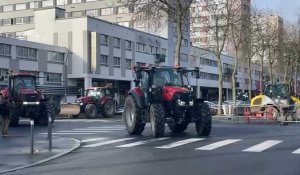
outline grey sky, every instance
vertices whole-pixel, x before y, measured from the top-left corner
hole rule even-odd
[[[273,10],[279,13],[279,15],[283,17],[286,20],[292,22],[296,22],[298,17],[299,14],[300,16],[300,0],[252,0],[252,4],[257,7],[260,8],[265,8]]]

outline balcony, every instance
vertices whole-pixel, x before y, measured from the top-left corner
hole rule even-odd
[[[223,68],[223,74],[226,75],[232,75],[233,71],[233,69],[231,68]]]

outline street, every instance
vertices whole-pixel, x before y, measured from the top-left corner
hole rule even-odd
[[[128,175],[151,174],[197,174],[206,175],[215,174],[230,175],[234,174],[245,175],[260,174],[269,175],[295,175],[300,173],[299,162],[300,160],[299,125],[293,124],[286,126],[281,126],[277,124],[256,123],[244,124],[233,124],[229,122],[214,121],[211,137],[205,138],[197,137],[194,126],[192,123],[186,132],[181,134],[172,134],[167,130],[165,137],[157,139],[152,138],[148,124],[142,136],[132,136],[127,134],[125,130],[120,116],[115,116],[114,118],[90,120],[84,119],[63,119],[55,121],[53,135],[65,136],[75,138],[81,140],[81,147],[75,151],[62,157],[43,164],[14,172],[9,174],[31,175],[38,174],[58,174],[65,175],[70,174],[74,175],[78,174]],[[24,132],[24,127],[19,128],[13,128],[14,132]],[[39,135],[47,134],[42,130],[36,129]]]

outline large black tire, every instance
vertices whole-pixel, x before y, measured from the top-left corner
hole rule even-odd
[[[165,125],[164,110],[162,105],[160,104],[152,104],[150,107],[150,121],[152,133],[155,138],[162,137],[164,136],[165,132]]]
[[[212,117],[211,115],[209,106],[205,103],[196,103],[195,110],[195,114],[197,119],[195,122],[197,134],[200,136],[209,136],[211,132],[212,124]]]
[[[188,123],[183,123],[179,124],[173,123],[169,123],[168,126],[170,130],[174,133],[179,133],[183,132],[187,129],[188,125]]]
[[[103,116],[106,117],[113,117],[115,113],[115,103],[111,100],[107,100],[103,105]]]
[[[123,116],[122,116],[126,129],[129,134],[138,135],[139,135],[144,131],[145,125],[144,121],[143,120],[141,110],[138,106],[134,98],[130,95],[128,96],[127,96],[125,100]]]
[[[87,104],[86,108],[85,109],[85,114],[88,119],[92,119],[97,117],[98,115],[98,113],[97,108],[95,104]]]
[[[56,111],[57,113],[55,106],[56,105],[50,102],[46,103],[45,103],[40,106],[41,110],[40,114],[41,114],[35,121],[36,124],[42,126],[47,126],[49,121],[48,121],[50,116],[51,120],[51,123],[53,123],[56,117]]]
[[[19,117],[17,116],[16,115],[14,110],[12,109],[10,109],[10,121],[9,126],[11,127],[15,127],[19,125]]]

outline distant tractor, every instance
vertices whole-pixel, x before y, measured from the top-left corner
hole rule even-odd
[[[88,88],[85,92],[85,96],[81,97],[76,100],[76,103],[80,105],[80,114],[84,114],[87,118],[95,118],[99,115],[97,114],[101,114],[105,117],[110,117],[114,116],[115,113],[118,106],[117,98],[118,94],[118,89],[110,87],[91,87],[93,88]]]
[[[17,126],[19,122],[19,117],[26,118],[30,118],[34,120],[37,125],[44,126],[48,124],[48,116],[54,121],[56,113],[56,111],[53,103],[50,103],[48,100],[44,99],[40,91],[37,90],[36,82],[36,78],[33,74],[24,73],[12,74],[12,73],[8,75],[8,87],[0,92],[4,98],[7,97],[9,98],[10,120],[10,126]],[[4,77],[2,75],[1,80],[4,80]]]
[[[292,91],[289,85],[283,84],[267,84],[265,88],[264,95],[259,95],[255,97],[251,100],[251,111],[255,113],[256,112],[266,113],[268,115],[267,117],[274,120],[283,121],[290,120],[288,121],[295,120],[300,120],[300,109],[296,104],[300,105],[299,101],[296,97],[292,96]]]
[[[203,99],[199,99],[195,97],[192,91],[192,87],[188,83],[188,79],[187,77],[188,73],[192,73],[197,78],[199,78],[199,67],[191,70],[181,67],[157,67],[151,66],[149,67],[135,67],[134,70],[136,74],[135,87],[129,91],[125,101],[123,116],[123,120],[127,131],[130,134],[138,135],[143,133],[145,125],[149,121],[151,125],[152,135],[155,137],[163,137],[165,133],[165,123],[167,123],[170,130],[175,133],[184,132],[190,123],[195,123],[197,134],[200,136],[210,136],[212,124],[212,119],[209,107],[204,101]]]

